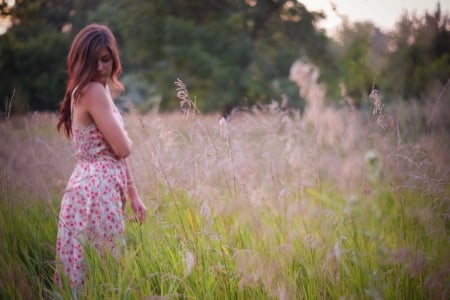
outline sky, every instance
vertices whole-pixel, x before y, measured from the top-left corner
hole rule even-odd
[[[341,24],[341,19],[332,9],[332,3],[334,4],[339,14],[347,16],[350,22],[361,21],[370,21],[383,30],[391,30],[395,29],[395,24],[399,19],[403,12],[407,11],[410,16],[414,12],[419,16],[423,15],[425,11],[434,12],[437,6],[438,0],[298,0],[303,3],[309,11],[318,11],[322,10],[327,15],[327,19],[318,25],[325,29],[329,35],[332,35],[336,27]],[[441,12],[450,12],[450,0],[440,0]]]

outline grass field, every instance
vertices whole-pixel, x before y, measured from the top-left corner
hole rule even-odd
[[[102,257],[87,248],[86,259],[89,271],[80,299],[447,299],[450,295],[450,141],[448,128],[435,121],[431,127],[425,109],[411,104],[398,104],[384,107],[383,116],[346,108],[336,109],[320,107],[303,113],[283,110],[275,102],[261,109],[235,113],[226,122],[217,115],[149,114],[141,116],[132,111],[124,117],[135,146],[130,161],[142,197],[149,208],[148,220],[141,226],[130,221],[126,223],[127,248],[118,260]],[[74,164],[70,142],[55,131],[56,115],[38,112],[32,115],[11,118],[0,123],[0,251],[0,299],[54,299],[59,295],[64,299],[72,297],[70,289],[58,289],[53,282],[56,229],[61,195]],[[128,204],[128,217],[132,215]]]

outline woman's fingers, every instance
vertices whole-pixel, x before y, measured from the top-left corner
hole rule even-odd
[[[135,212],[140,223],[142,224],[145,220],[147,212],[147,209],[145,205],[141,202],[140,205],[137,206],[137,211]]]

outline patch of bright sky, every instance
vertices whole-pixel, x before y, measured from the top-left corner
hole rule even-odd
[[[9,25],[9,20],[7,19],[0,19],[0,34],[2,34],[7,31],[6,30]],[[15,4],[15,0],[6,0],[7,5],[9,6],[13,6]]]
[[[299,0],[309,11],[323,11],[327,15],[327,19],[319,23],[319,27],[324,28],[330,36],[333,34],[337,27],[341,24],[342,20],[337,13],[333,11],[332,6],[335,6],[339,14],[347,16],[350,22],[363,21],[370,21],[383,30],[394,30],[396,22],[399,20],[403,12],[407,11],[410,16],[413,13],[419,16],[423,15],[426,10],[430,13],[434,12],[437,6],[438,0]],[[439,0],[442,12],[450,12],[450,0]]]

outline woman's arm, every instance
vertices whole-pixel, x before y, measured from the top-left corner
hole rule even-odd
[[[92,82],[86,87],[82,97],[82,101],[87,112],[92,119],[103,134],[118,158],[126,158],[131,152],[132,142],[122,125],[114,115],[114,105],[112,101],[108,96],[106,89],[102,84],[96,82]]]
[[[137,218],[140,223],[144,222],[147,212],[147,208],[140,198],[135,185],[128,162],[125,158],[131,153],[132,142],[123,126],[118,120],[114,114],[114,105],[112,101],[108,96],[106,88],[101,83],[91,82],[85,89],[83,96],[84,107],[105,137],[108,142],[111,146],[114,152],[118,158],[124,158],[126,166],[127,186],[127,191],[131,202],[131,206]]]
[[[125,159],[126,169],[127,183],[128,195],[130,199],[131,206],[139,222],[142,224],[145,220],[147,212],[147,208],[143,202],[138,194],[137,190],[131,171],[129,164],[127,159]]]

